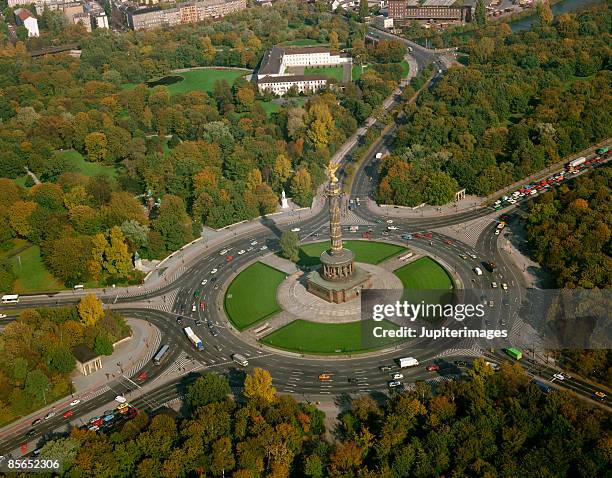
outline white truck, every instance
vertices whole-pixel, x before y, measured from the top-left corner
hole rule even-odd
[[[403,358],[399,358],[399,367],[402,368],[417,366],[419,365],[419,363],[417,359],[413,357],[407,357]]]
[[[192,327],[185,327],[183,330],[188,338],[198,350],[203,350],[204,348],[202,340],[196,335],[195,334],[191,328]]]
[[[233,354],[232,356],[232,360],[240,365],[244,367],[248,366],[248,362],[247,358],[240,354]]]
[[[568,163],[568,169],[570,173],[578,173],[579,170],[577,168],[586,162],[586,157],[580,157],[573,160]]]

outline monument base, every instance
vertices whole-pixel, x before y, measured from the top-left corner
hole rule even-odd
[[[336,280],[330,281],[323,278],[319,271],[313,271],[308,274],[307,279],[307,291],[322,299],[332,303],[343,303],[359,297],[362,289],[366,289],[371,287],[371,278],[370,273],[358,267],[354,267],[352,276],[346,280],[340,281]]]

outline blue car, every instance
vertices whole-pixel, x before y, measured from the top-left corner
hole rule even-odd
[[[403,239],[407,240],[411,240],[412,238],[412,234],[408,234],[408,233],[402,236]]]

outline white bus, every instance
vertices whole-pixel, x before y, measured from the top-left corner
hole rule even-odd
[[[154,357],[153,361],[155,365],[160,365],[169,350],[169,345],[165,345],[161,347],[161,348]]]
[[[7,304],[14,303],[18,303],[19,301],[19,295],[15,294],[11,294],[7,295],[3,295],[2,298],[2,303]]]
[[[408,252],[408,253],[399,257],[398,260],[402,261],[406,260],[414,256],[413,252]]]

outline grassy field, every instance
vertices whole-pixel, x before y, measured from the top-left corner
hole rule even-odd
[[[230,320],[237,329],[242,330],[276,313],[281,310],[276,300],[276,291],[281,282],[285,279],[285,274],[264,264],[258,262],[246,268],[236,277],[227,289],[224,302],[227,315]]]
[[[341,83],[343,79],[343,66],[335,66],[333,67],[307,67],[303,70],[305,75],[313,75],[311,74],[323,75],[336,80]]]
[[[90,177],[100,173],[107,175],[114,178],[117,174],[117,170],[115,167],[87,161],[78,151],[72,150],[67,150],[59,153],[67,159],[69,165],[71,166],[70,171],[79,172]]]
[[[262,107],[266,113],[268,117],[270,116],[281,109],[281,105],[274,103],[270,101],[264,101],[258,100],[257,103],[259,103]]]
[[[261,342],[271,346],[287,350],[297,351],[301,353],[320,354],[347,353],[361,352],[389,346],[403,339],[377,338],[372,337],[372,327],[379,326],[386,328],[395,328],[388,322],[360,321],[337,324],[316,323],[300,319],[292,322],[263,338]]]
[[[370,65],[364,65],[363,68],[359,65],[353,65],[352,70],[352,81],[357,81],[363,73],[364,73],[372,66]]]
[[[40,254],[40,249],[37,245],[32,245],[22,250],[19,250],[26,245],[26,241],[15,240],[15,246],[11,251],[7,251],[4,256],[8,258],[17,279],[14,286],[14,293],[31,293],[56,290],[64,288],[63,284],[49,273],[46,269]]]
[[[195,91],[212,92],[214,85],[217,80],[225,79],[231,87],[235,79],[239,77],[252,73],[247,70],[221,69],[207,68],[188,71],[176,75],[184,78],[183,81],[166,86],[171,94],[184,93]],[[133,89],[137,84],[126,83],[121,85],[123,89]],[[175,74],[169,74],[170,77]]]
[[[402,246],[380,242],[350,240],[344,242],[344,246],[355,253],[355,260],[358,262],[377,264],[405,250]],[[325,250],[330,248],[330,241],[305,244],[300,248],[298,265],[303,266],[313,266],[319,264],[319,258],[321,253]]]
[[[447,290],[453,288],[453,281],[447,272],[442,266],[432,259],[428,257],[423,257],[395,271],[395,274],[400,278],[405,289],[442,289]]]
[[[404,59],[401,63],[402,71],[402,78],[406,77],[408,75],[409,71],[409,65],[407,61],[405,60]]]

